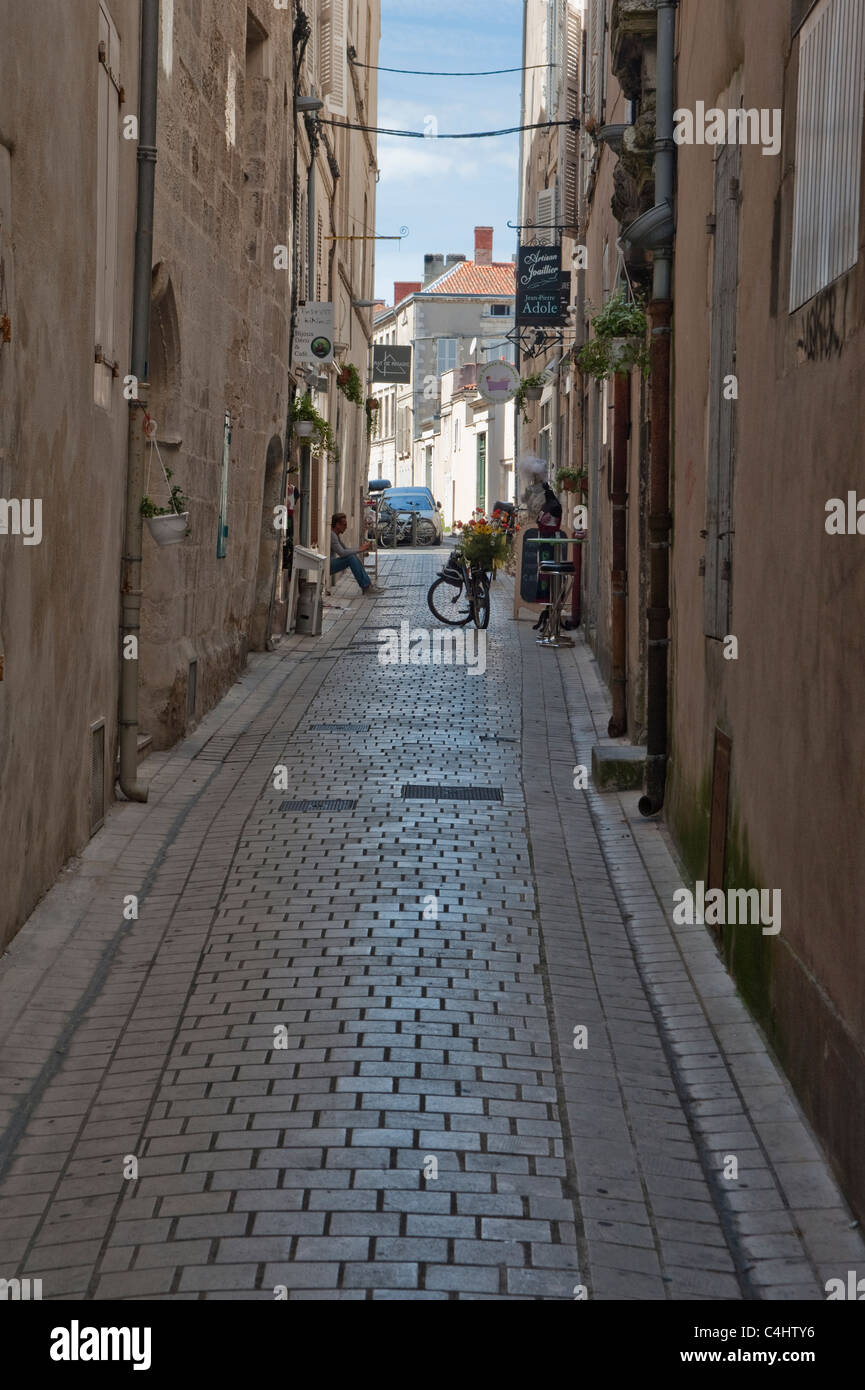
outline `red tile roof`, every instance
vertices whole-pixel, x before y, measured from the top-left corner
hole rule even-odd
[[[505,298],[515,296],[515,282],[516,266],[512,262],[484,264],[464,260],[451,267],[423,290],[423,294],[450,294],[501,297]]]

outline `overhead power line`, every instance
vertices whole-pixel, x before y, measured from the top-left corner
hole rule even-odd
[[[581,122],[577,119],[547,121],[522,125],[510,128],[489,131],[431,135],[426,132],[383,128],[319,117],[320,124],[347,129],[398,137],[424,139],[429,141],[486,138],[508,135],[528,130],[543,129],[550,129],[561,126],[567,126],[576,131],[580,130]]]
[[[541,64],[494,70],[486,70],[470,72],[464,71],[457,72],[418,70],[407,70],[361,63],[351,58],[353,66],[366,69],[404,75],[418,75],[436,77],[474,77],[515,73],[557,65]]]

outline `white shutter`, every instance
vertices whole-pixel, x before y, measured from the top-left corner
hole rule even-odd
[[[552,187],[538,192],[537,201],[536,229],[539,241],[549,237],[555,234],[556,225],[558,220],[557,213],[556,185]]]
[[[321,48],[320,65],[321,95],[326,98],[327,106],[331,113],[342,116],[347,115],[347,79],[346,0],[322,0]]]
[[[790,301],[791,312],[856,264],[858,257],[860,183],[863,122],[863,81],[865,77],[865,6],[861,0],[822,0],[800,30],[795,189]]]
[[[564,84],[565,104],[563,115],[565,119],[577,119],[579,115],[579,93],[581,38],[580,16],[574,4],[568,0],[566,15],[564,53]],[[560,162],[563,173],[563,220],[574,231],[578,220],[578,199],[577,195],[579,142],[577,131],[563,127]]]

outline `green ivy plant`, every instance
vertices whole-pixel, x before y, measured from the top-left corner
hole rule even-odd
[[[293,425],[297,420],[311,421],[314,425],[319,434],[325,422],[315,409],[310,392],[306,391],[303,395],[296,395],[291,405],[290,416]]]
[[[591,322],[595,335],[576,354],[576,361],[583,372],[600,380],[607,379],[615,374],[626,374],[636,365],[646,378],[650,370],[649,352],[645,342],[647,323],[643,306],[638,302],[628,298],[623,290],[615,292],[601,310],[593,316]],[[614,339],[628,339],[624,345],[613,347]]]
[[[545,379],[543,373],[536,373],[522,379],[515,393],[514,398],[515,409],[521,414],[525,423],[529,423],[529,418],[526,409],[527,390],[545,386]]]
[[[172,469],[166,468],[165,473],[170,486],[170,501],[168,506],[160,506],[146,495],[141,499],[140,506],[141,515],[145,518],[151,518],[159,516],[181,514],[189,510],[189,500],[178,485],[170,485],[172,475]]]
[[[350,363],[341,371],[336,384],[348,400],[360,407],[364,405],[363,387],[360,375],[355,365]],[[346,380],[341,380],[345,376]]]

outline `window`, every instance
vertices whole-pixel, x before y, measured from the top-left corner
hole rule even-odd
[[[477,501],[476,506],[484,512],[486,508],[486,462],[487,452],[486,448],[487,440],[486,432],[477,434],[476,445],[476,485]]]
[[[441,376],[443,372],[453,369],[457,366],[458,340],[454,338],[442,338],[437,340],[436,346],[437,352],[437,376]]]
[[[860,0],[821,0],[800,30],[795,182],[790,302],[791,313],[857,263],[858,256],[861,161],[863,118],[863,66],[865,62],[865,9]]]
[[[512,312],[512,307],[508,304],[491,304],[489,307],[489,315],[495,317],[508,317]]]
[[[106,6],[99,4],[99,36],[97,190],[95,317],[95,342],[97,354],[94,376],[94,401],[107,409],[111,403],[112,364],[115,356],[115,297],[117,266],[119,147],[120,131],[120,47],[118,33]]]
[[[547,243],[554,239],[558,224],[558,210],[557,189],[555,184],[551,187],[538,192],[536,204],[536,216],[537,230],[539,239]]]

